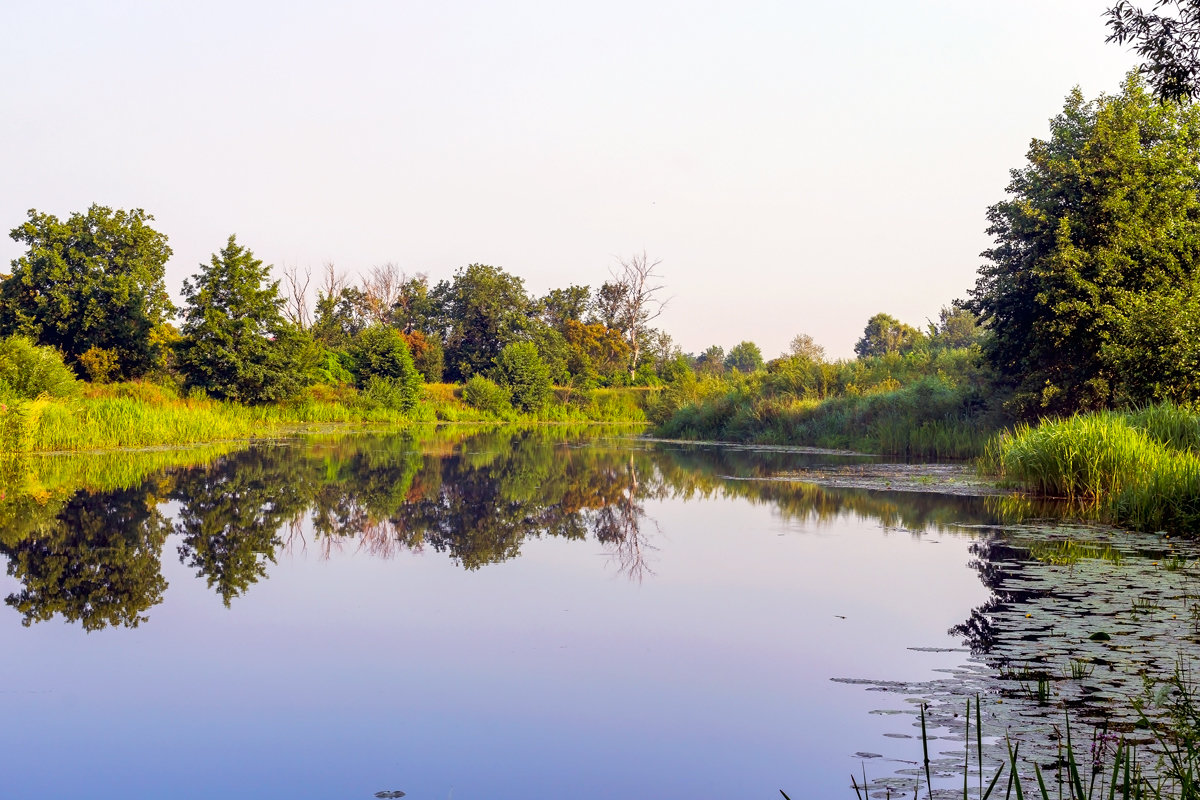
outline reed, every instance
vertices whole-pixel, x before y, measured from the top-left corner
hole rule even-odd
[[[1096,503],[1110,521],[1140,530],[1194,531],[1200,520],[1200,415],[1173,406],[1162,405],[1127,413],[1099,412],[1043,421],[1035,427],[1023,425],[994,437],[986,446],[979,465],[984,472],[1019,483],[1039,495]]]

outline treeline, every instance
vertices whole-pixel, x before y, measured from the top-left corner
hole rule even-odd
[[[184,391],[253,405],[288,400],[309,385],[352,386],[407,411],[415,402],[422,383],[475,381],[474,393],[486,401],[498,385],[505,399],[527,412],[546,404],[552,384],[585,388],[659,384],[682,356],[666,334],[649,326],[664,306],[656,263],[642,254],[626,260],[597,290],[575,284],[534,298],[521,279],[497,267],[472,263],[433,285],[425,274],[409,276],[390,265],[374,269],[356,285],[329,267],[311,309],[307,297],[311,275],[285,270],[285,293],[269,268],[233,236],[183,287],[184,308],[174,308],[164,284],[165,264],[172,253],[165,235],[151,227],[152,217],[141,209],[126,211],[95,205],[64,220],[35,210],[10,235],[27,249],[0,281],[0,337],[20,336],[39,346],[53,347],[76,374],[95,383],[144,379],[178,383]]]

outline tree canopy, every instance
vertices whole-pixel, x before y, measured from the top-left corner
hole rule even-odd
[[[187,303],[181,341],[178,347],[179,366],[189,387],[198,387],[219,398],[254,403],[283,399],[295,392],[301,378],[297,366],[297,333],[283,318],[277,282],[267,282],[270,269],[231,235],[226,245],[199,274],[184,282],[184,293]]]
[[[162,337],[158,332],[174,312],[164,284],[165,265],[172,252],[165,236],[148,225],[154,218],[141,209],[124,211],[93,204],[85,214],[75,213],[65,220],[30,209],[27,221],[11,231],[10,237],[27,248],[25,254],[12,262],[13,273],[0,281],[0,336],[17,334],[59,349],[70,363],[78,365],[82,356],[93,349],[107,353],[110,377],[136,378],[161,365]]]
[[[1013,392],[1015,408],[1026,413],[1056,412],[1167,399],[1190,401],[1200,398],[1194,379],[1200,360],[1200,318],[1197,314],[1200,279],[1200,109],[1155,100],[1137,75],[1130,75],[1119,94],[1086,101],[1077,89],[1069,95],[1062,112],[1052,120],[1049,138],[1031,142],[1025,166],[1012,171],[1008,198],[989,208],[989,234],[995,238],[968,304],[990,331],[983,343],[984,356]]]

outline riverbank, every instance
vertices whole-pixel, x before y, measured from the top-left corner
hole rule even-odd
[[[405,411],[349,387],[313,387],[290,402],[250,406],[193,395],[184,397],[170,387],[145,381],[103,385],[89,385],[79,395],[0,402],[0,452],[17,453],[76,451],[187,445],[277,435],[300,427],[318,425],[404,426],[416,423],[456,422],[479,423],[513,422],[518,423],[572,422],[643,423],[646,419],[644,408],[651,393],[638,389],[606,389],[585,391],[557,388],[549,402],[537,413],[520,413],[506,403],[486,409],[474,407],[463,398],[462,386],[450,384],[425,384],[416,405]]]

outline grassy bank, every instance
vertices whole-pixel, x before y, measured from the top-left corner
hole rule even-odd
[[[1143,531],[1196,532],[1200,525],[1200,414],[1167,404],[1130,412],[1101,412],[1043,421],[1036,426],[1022,426],[999,435],[990,442],[981,461],[982,471],[1020,484],[1036,494],[1094,504],[1101,515],[1115,523]]]
[[[731,387],[706,387],[702,382],[693,390],[695,396],[679,403],[668,388],[658,406],[650,408],[651,417],[656,423],[655,434],[663,437],[731,441],[761,444],[787,444],[844,449],[927,458],[966,458],[980,455],[996,426],[986,420],[984,399],[974,385],[929,375],[905,386],[885,381],[868,391],[821,399],[771,390],[750,380]]]
[[[463,400],[461,387],[447,384],[426,385],[416,406],[403,411],[351,388],[315,387],[289,403],[249,406],[194,396],[181,396],[169,387],[148,383],[126,383],[89,387],[78,396],[0,401],[0,453],[48,452],[172,446],[273,435],[311,424],[352,424],[401,426],[419,422],[610,422],[637,423],[646,421],[643,409],[649,395],[643,390],[598,390],[582,392],[561,388],[538,414],[520,413],[507,404],[487,409],[474,408]]]

